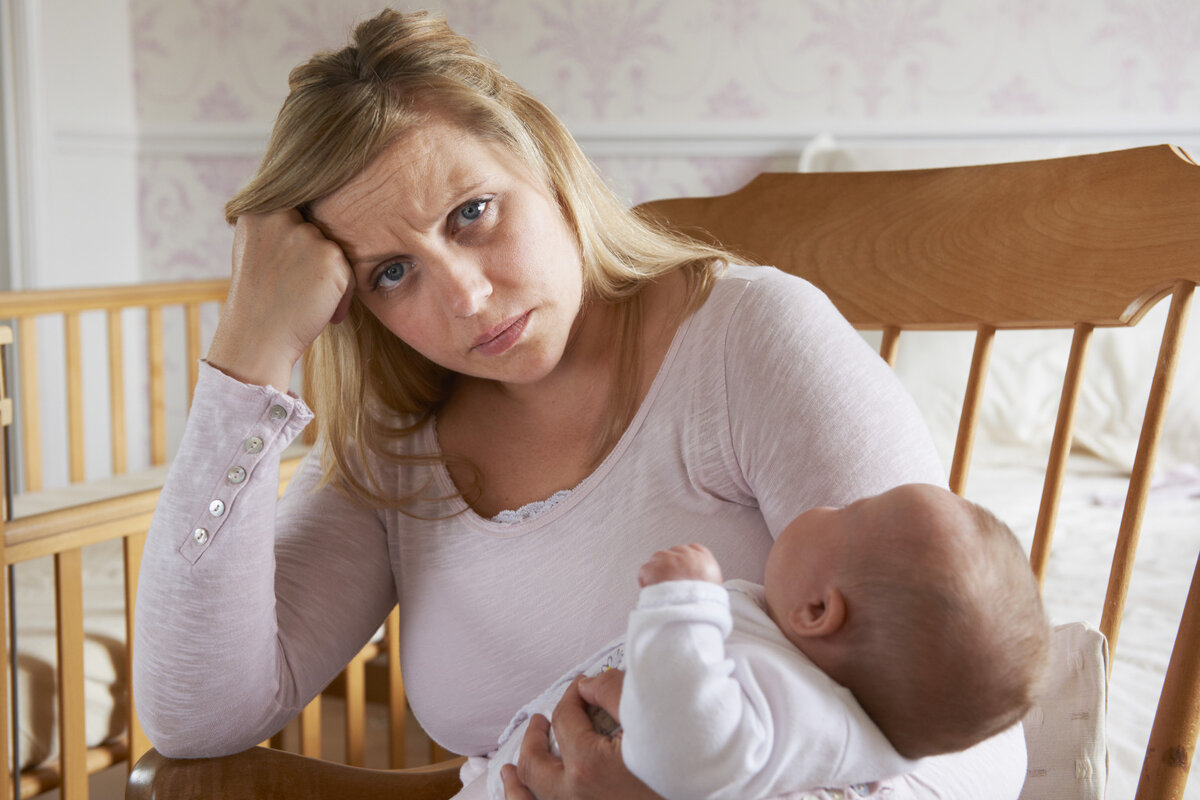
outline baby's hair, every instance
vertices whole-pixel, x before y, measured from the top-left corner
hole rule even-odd
[[[965,509],[955,517],[963,523],[951,526],[934,524],[881,537],[880,545],[858,552],[845,591],[847,602],[847,661],[834,677],[849,688],[900,754],[912,758],[962,750],[1006,729],[1024,717],[1042,688],[1049,653],[1050,631],[1037,584],[1022,545],[1006,524],[980,505],[961,501]]]

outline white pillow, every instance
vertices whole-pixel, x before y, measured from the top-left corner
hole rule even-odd
[[[1107,706],[1106,682],[1108,653],[1106,640],[1100,632],[1081,622],[1057,626],[1053,630],[1050,677],[1043,695],[1023,720],[1028,754],[1027,778],[1020,796],[1021,800],[1100,800],[1104,797],[1107,778],[1106,724]]]

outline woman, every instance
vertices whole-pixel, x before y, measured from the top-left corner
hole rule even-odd
[[[438,19],[386,12],[358,27],[353,45],[298,66],[259,173],[226,207],[235,228],[233,284],[147,544],[138,601],[134,676],[140,717],[155,746],[167,756],[211,757],[250,747],[282,726],[338,672],[399,601],[405,678],[414,712],[431,735],[454,753],[486,754],[517,707],[622,630],[637,587],[628,577],[655,550],[687,541],[706,544],[733,577],[759,582],[773,535],[811,505],[840,505],[903,482],[945,480],[917,411],[890,373],[813,287],[767,268],[729,266],[723,253],[666,235],[620,207],[553,114],[477,55]],[[562,760],[547,749],[548,722],[537,720],[525,741],[520,774],[505,778],[509,798],[651,797],[623,768],[616,743],[590,732],[577,686],[554,714]],[[1025,769],[1020,732],[1011,731],[961,755],[935,760],[891,787],[897,796],[1016,797]],[[308,398],[320,420],[320,442],[276,508],[278,454],[312,416],[286,388],[303,354]],[[605,683],[599,701],[615,713],[614,684]]]

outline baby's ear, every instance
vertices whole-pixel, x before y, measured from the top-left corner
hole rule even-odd
[[[830,587],[821,595],[804,598],[796,605],[789,616],[789,623],[797,636],[808,638],[829,636],[841,629],[846,619],[846,605],[844,596],[838,589]]]

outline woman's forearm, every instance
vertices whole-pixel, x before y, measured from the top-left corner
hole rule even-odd
[[[153,744],[167,756],[196,757],[234,753],[265,739],[291,718],[368,636],[394,601],[378,578],[368,581],[378,599],[366,605],[355,603],[353,610],[319,609],[326,593],[340,591],[338,574],[314,581],[306,571],[319,556],[294,557],[297,542],[318,537],[336,544],[336,529],[318,515],[291,514],[281,537],[276,530],[280,454],[311,418],[303,404],[274,390],[241,384],[204,364],[185,433],[156,510],[143,557],[135,619],[134,686],[139,717]],[[326,621],[351,615],[363,618],[346,626]],[[343,629],[327,642],[318,642],[330,627]],[[382,534],[375,546],[387,553]],[[333,587],[304,586],[324,582]],[[375,520],[371,514],[360,526]]]

